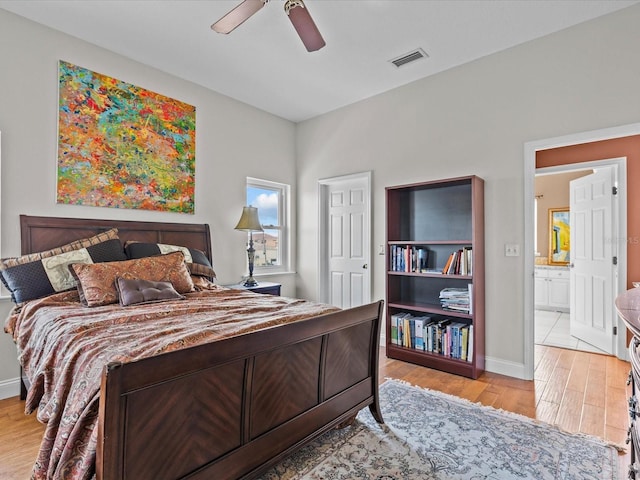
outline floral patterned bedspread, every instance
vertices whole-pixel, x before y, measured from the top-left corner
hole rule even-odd
[[[32,385],[27,396],[25,409],[27,414],[37,410],[37,418],[47,426],[32,475],[32,479],[88,479],[94,477],[100,381],[104,365],[113,361],[125,363],[165,352],[189,347],[334,311],[335,307],[302,300],[254,293],[214,286],[209,289],[186,294],[187,299],[127,307],[116,305],[88,308],[81,305],[76,291],[69,291],[32,301],[10,314],[5,323],[5,331],[12,335],[17,346],[19,361]]]

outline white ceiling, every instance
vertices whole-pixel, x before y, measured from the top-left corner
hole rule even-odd
[[[295,122],[307,119],[467,62],[640,2],[634,0],[306,0],[307,7],[326,41],[326,47],[312,54],[306,51],[283,10],[284,1],[273,0],[229,35],[216,34],[209,26],[238,4],[241,0],[0,0],[0,7],[51,27]],[[430,56],[398,69],[388,61],[420,47]]]

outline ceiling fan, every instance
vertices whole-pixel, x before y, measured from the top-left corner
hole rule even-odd
[[[325,46],[325,42],[309,13],[307,8],[302,0],[286,0],[284,9],[306,48],[310,52],[318,50]],[[218,33],[228,34],[244,22],[264,6],[270,0],[244,0],[227,14],[211,25],[211,28]]]

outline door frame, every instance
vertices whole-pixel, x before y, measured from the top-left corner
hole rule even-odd
[[[625,137],[640,134],[640,123],[626,125],[583,132],[528,142],[524,143],[524,245],[523,249],[524,259],[524,290],[523,307],[524,329],[524,379],[533,379],[535,363],[534,352],[535,337],[534,332],[534,244],[533,240],[534,230],[534,208],[536,161],[536,153],[542,150]],[[621,187],[618,192],[625,197],[625,202],[620,201],[619,218],[625,220],[620,222],[625,236],[618,239],[618,256],[625,259],[625,262],[619,262],[618,277],[618,288],[620,292],[626,290],[627,277],[626,254],[626,221],[627,217],[626,200],[626,167],[622,172],[618,171]],[[618,330],[619,334],[616,342],[618,358],[627,359],[626,336],[621,333],[626,331],[619,326]],[[616,314],[616,322],[620,321]],[[574,169],[576,164],[571,165]]]
[[[328,303],[329,297],[329,244],[327,236],[329,231],[328,203],[329,199],[329,187],[334,184],[357,180],[365,180],[366,189],[364,197],[368,227],[363,233],[367,236],[363,241],[367,249],[365,260],[370,269],[369,278],[369,283],[363,290],[363,300],[365,304],[371,302],[372,288],[371,256],[372,252],[372,222],[371,191],[372,171],[357,173],[323,179],[318,180],[318,207],[319,211],[318,240],[318,298],[320,302]]]

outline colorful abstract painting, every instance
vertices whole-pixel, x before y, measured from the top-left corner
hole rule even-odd
[[[65,62],[59,61],[59,114],[57,184],[57,202],[63,204],[166,211],[188,213],[194,213],[195,159],[195,107],[119,80]]]

